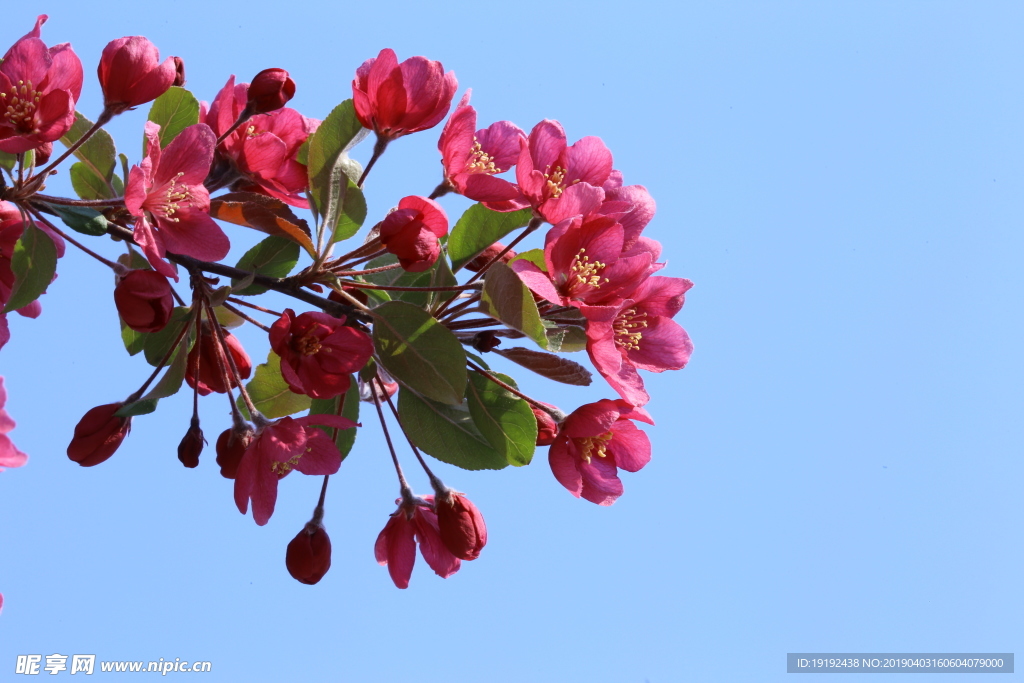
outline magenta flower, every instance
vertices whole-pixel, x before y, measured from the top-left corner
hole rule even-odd
[[[395,52],[385,47],[376,58],[370,58],[358,68],[352,84],[356,115],[362,125],[375,131],[380,139],[390,141],[407,134],[428,129],[440,122],[449,111],[452,99],[457,89],[457,79],[452,71],[445,73],[440,62],[431,61],[421,56],[414,56],[399,64]]]
[[[5,467],[21,467],[27,462],[28,456],[16,448],[12,441],[7,435],[16,425],[14,421],[4,409],[7,398],[6,390],[3,385],[3,377],[0,377],[0,472]]]
[[[104,108],[110,114],[119,114],[131,108],[154,100],[168,90],[177,79],[180,60],[170,56],[160,64],[158,48],[146,38],[141,36],[132,36],[113,40],[104,48],[98,68],[98,76],[104,96]]]
[[[516,162],[520,152],[520,141],[526,137],[522,130],[508,121],[497,122],[485,129],[475,131],[477,117],[475,109],[468,104],[472,92],[468,90],[447,122],[438,143],[438,147],[442,154],[446,184],[456,192],[496,210],[513,210],[527,206],[518,188],[511,182],[493,176],[509,170]]]
[[[653,217],[656,211],[656,203],[643,185],[621,186],[621,177],[616,170],[612,176],[617,178],[619,184],[612,186],[612,180],[605,184],[605,201],[596,213],[602,214],[613,218],[623,226],[624,239],[623,252],[629,252],[639,239],[642,231]]]
[[[432,509],[433,496],[416,497],[411,496],[407,499],[397,499],[399,507],[391,516],[376,540],[374,551],[377,562],[381,565],[386,565],[396,587],[403,589],[408,587],[415,560],[417,542],[425,561],[438,576],[447,578],[459,570],[461,562],[445,545],[440,534],[437,516]]]
[[[237,188],[266,194],[299,208],[308,208],[308,201],[304,196],[308,183],[307,167],[297,161],[298,150],[319,125],[319,120],[307,118],[292,108],[281,108],[269,113],[255,115],[228,136],[219,147],[219,151],[243,179],[237,180]],[[211,105],[208,114],[200,119],[208,123],[218,137],[228,131],[245,109],[250,97],[250,85],[245,83],[235,84],[232,75]]]
[[[308,475],[336,474],[341,464],[341,456],[335,444],[327,434],[313,425],[320,425],[342,429],[348,429],[359,425],[346,418],[332,415],[312,415],[300,418],[285,417],[258,428],[256,434],[239,463],[235,479],[234,498],[239,511],[245,515],[252,500],[253,517],[258,525],[265,525],[273,514],[277,497],[278,481],[294,469]]]
[[[519,187],[537,213],[553,225],[571,216],[590,214],[599,208],[605,197],[603,187],[612,172],[612,155],[600,138],[591,136],[583,138],[568,147],[563,127],[556,121],[544,120],[534,127],[527,140],[522,140],[516,171]]]
[[[17,41],[0,60],[0,150],[9,153],[25,152],[58,139],[72,127],[75,116],[75,105],[82,90],[83,72],[81,62],[67,43],[48,48],[40,38],[41,25],[48,19],[47,15],[39,15],[33,30]]]
[[[573,495],[603,506],[611,505],[624,491],[617,473],[619,468],[632,472],[640,470],[651,460],[651,447],[648,437],[633,424],[632,419],[654,425],[653,420],[643,408],[634,407],[621,400],[604,399],[580,407],[565,419],[556,438],[549,451],[549,463],[556,479]]]
[[[133,236],[155,270],[168,277],[178,279],[175,268],[163,259],[168,251],[206,261],[218,261],[227,255],[230,245],[227,236],[208,214],[210,203],[208,190],[202,185],[210,169],[216,139],[212,130],[204,124],[188,126],[165,149],[161,149],[158,133],[160,126],[151,122],[146,122],[147,153],[145,159],[130,170],[125,196],[126,208],[137,220]]]
[[[691,281],[681,278],[655,276],[647,279],[619,306],[583,306],[581,311],[587,320],[587,349],[594,366],[623,399],[633,405],[645,405],[650,398],[638,373],[637,368],[659,373],[683,368],[689,360],[693,345],[685,330],[672,320],[684,304],[686,291],[694,285]]]
[[[408,196],[400,200],[397,209],[388,214],[380,226],[379,235],[381,242],[389,252],[397,256],[400,264],[404,270],[411,272],[421,272],[431,267],[437,259],[441,249],[439,239],[447,234],[448,226],[447,215],[438,203],[428,198],[417,196]]]
[[[320,399],[333,398],[347,391],[350,384],[350,373],[360,370],[374,351],[372,341],[365,332],[345,325],[345,320],[320,312],[308,312],[295,316],[293,309],[285,309],[282,316],[271,328],[269,335],[271,346],[280,357],[282,375],[292,392]]]

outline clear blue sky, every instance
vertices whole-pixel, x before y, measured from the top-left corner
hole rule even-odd
[[[71,41],[87,72],[81,108],[94,118],[100,107],[94,67],[107,40],[138,33],[186,61],[189,89],[209,101],[232,72],[245,81],[264,67],[287,67],[299,85],[293,107],[320,119],[349,94],[353,70],[384,47],[441,60],[473,94],[482,124],[506,118],[527,129],[543,118],[560,119],[571,138],[602,136],[629,183],[646,184],[659,206],[647,233],[663,242],[670,274],[696,282],[679,317],[696,346],[689,368],[648,378],[654,459],[641,473],[623,475],[627,493],[610,509],[573,499],[553,478],[541,452],[531,468],[474,474],[439,465],[445,482],[470,494],[486,515],[491,539],[480,559],[443,581],[418,562],[409,591],[398,591],[373,559],[372,543],[393,508],[396,488],[383,442],[374,428],[364,429],[331,489],[325,521],[334,546],[333,568],[315,588],[296,583],[284,570],[284,547],[308,518],[318,494],[319,478],[288,477],[272,521],[262,529],[238,513],[208,449],[198,470],[184,470],[174,455],[191,413],[184,393],[142,419],[117,454],[100,467],[81,469],[64,455],[74,425],[88,408],[127,396],[149,370],[121,347],[109,273],[70,248],[35,322],[12,316],[13,340],[0,354],[18,446],[32,457],[26,467],[0,473],[0,672],[13,672],[16,654],[96,654],[99,660],[208,659],[214,668],[203,680],[650,682],[784,680],[786,652],[1024,652],[1021,525],[1024,248],[1024,8],[1008,2],[547,3],[245,3],[209,14],[212,3],[55,2],[6,6],[0,36],[3,49],[30,28],[37,12],[52,15],[42,34],[49,44]],[[372,217],[406,194],[427,194],[440,179],[436,129],[397,141],[375,169],[367,189]],[[582,390],[533,381],[523,372],[512,372],[530,391],[568,408],[613,395],[601,385]],[[138,163],[145,107],[111,128],[122,152]],[[222,397],[201,403],[205,433],[214,437],[229,423]],[[266,357],[265,335],[242,336],[255,361]],[[257,236],[230,230],[239,256]],[[465,202],[447,196],[444,207],[457,216]]]

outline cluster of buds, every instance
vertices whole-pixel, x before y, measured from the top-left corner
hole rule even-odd
[[[68,242],[114,271],[113,296],[129,353],[143,356],[155,369],[131,396],[86,411],[66,450],[71,460],[87,468],[108,461],[126,439],[134,420],[186,385],[192,389],[193,411],[176,456],[185,467],[198,468],[207,442],[200,424],[199,397],[223,393],[230,401],[233,423],[215,439],[216,462],[240,512],[265,526],[274,514],[281,481],[293,471],[325,478],[313,516],[286,548],[286,569],[299,582],[316,585],[331,568],[331,543],[323,523],[329,477],[338,473],[355,440],[361,401],[374,405],[400,486],[396,507],[375,542],[374,553],[398,588],[407,588],[418,550],[435,574],[447,578],[480,555],[488,539],[483,515],[466,496],[443,485],[423,454],[468,470],[528,465],[537,447],[547,447],[553,477],[574,496],[608,506],[624,493],[619,471],[637,472],[651,460],[651,443],[635,422],[653,425],[641,370],[657,373],[685,367],[693,345],[675,320],[691,281],[660,275],[661,244],[643,234],[655,213],[655,202],[642,185],[626,185],[602,139],[587,136],[570,145],[560,123],[544,119],[528,132],[505,120],[479,129],[468,89],[448,117],[458,86],[455,74],[423,56],[400,61],[390,48],[356,68],[349,99],[320,121],[288,107],[297,87],[285,69],[264,69],[247,84],[230,77],[207,106],[184,89],[184,63],[139,36],[119,38],[102,50],[97,71],[104,104],[94,124],[74,111],[83,86],[83,67],[68,43],[49,48],[41,40],[42,15],[31,32],[12,45],[0,65],[0,348],[8,340],[7,311],[34,318]],[[338,244],[356,234],[366,219],[365,181],[391,143],[442,123],[438,144],[444,173],[430,195],[406,195],[376,221],[361,245],[339,255]],[[589,402],[569,413],[522,393],[512,378],[490,367],[485,358],[505,359],[555,381],[589,386],[590,370],[558,354],[583,350],[616,397]],[[142,158],[118,178],[112,145],[85,145],[111,120],[153,100]],[[72,153],[87,162],[94,181],[78,199],[42,194],[47,180]],[[403,433],[434,494],[417,496],[406,480],[388,421]],[[268,361],[256,367],[231,329],[248,323],[267,334]],[[18,466],[26,460],[5,435],[12,427],[0,382],[0,465]],[[222,263],[240,227],[269,234],[234,266]],[[108,260],[57,225],[94,238],[106,236],[123,254]],[[452,226],[441,199],[451,192],[477,202]],[[269,289],[292,298],[295,305],[276,312],[251,300]],[[364,168],[349,153],[370,131],[377,138]],[[539,248],[515,251],[544,225],[550,225]],[[164,97],[186,104],[175,117],[161,117]],[[534,342],[540,350],[504,344],[517,338]],[[57,139],[68,147],[49,166]],[[314,226],[294,212],[309,209]],[[311,263],[296,270],[302,251]]]

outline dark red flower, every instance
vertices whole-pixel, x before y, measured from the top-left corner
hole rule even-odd
[[[448,489],[442,494],[435,496],[434,503],[440,536],[446,548],[456,557],[462,560],[475,560],[487,542],[487,531],[483,516],[475,505],[462,494]]]
[[[286,555],[286,566],[290,575],[297,580],[305,584],[312,585],[318,583],[328,571],[331,565],[331,545],[329,537],[323,526],[319,523],[310,521],[287,546]]]
[[[130,431],[131,425],[131,418],[118,417],[114,415],[125,403],[119,402],[95,407],[88,411],[75,427],[73,438],[67,450],[68,458],[87,468],[101,463],[113,455]]]
[[[442,64],[416,55],[399,64],[394,50],[385,47],[377,57],[366,61],[358,68],[352,84],[356,114],[362,126],[374,130],[381,139],[389,141],[407,134],[431,128],[441,121],[450,109],[451,101],[457,89],[457,80],[453,72],[444,73]]]
[[[253,114],[262,114],[280,109],[293,98],[296,88],[295,83],[286,70],[277,68],[270,68],[262,71],[253,78],[248,90],[247,108],[251,110]]]
[[[119,114],[128,109],[154,100],[168,90],[177,79],[180,60],[170,56],[161,64],[159,60],[159,50],[147,38],[140,36],[130,36],[112,41],[104,48],[98,68],[98,76],[104,96],[104,106],[109,114]]]
[[[221,469],[221,474],[224,478],[235,479],[239,465],[246,450],[254,437],[254,431],[246,424],[242,429],[234,427],[227,429],[218,437],[215,448],[217,454],[216,461]]]
[[[188,358],[185,379],[190,387],[197,388],[200,394],[205,396],[212,392],[226,393],[229,387],[238,387],[222,347],[210,325],[204,322],[203,331],[200,342],[192,347]],[[251,373],[251,360],[236,337],[225,331],[225,341],[240,375],[241,379],[248,379]],[[198,361],[198,378],[195,368]]]
[[[178,446],[178,458],[186,468],[194,468],[198,466],[199,462],[199,458],[206,442],[198,420],[194,418],[193,419],[189,429]]]
[[[173,309],[173,301],[170,283],[166,277],[152,270],[132,270],[119,280],[114,291],[115,304],[122,319],[129,328],[139,332],[157,332],[167,324]]]
[[[379,233],[381,242],[389,252],[397,256],[402,268],[410,272],[421,272],[431,267],[437,259],[440,253],[439,238],[447,234],[448,224],[447,216],[441,206],[433,200],[418,196],[407,196],[400,201],[397,209],[389,214],[381,224]]]
[[[308,312],[295,316],[293,309],[285,309],[282,316],[271,328],[269,336],[272,349],[281,357],[281,374],[293,392],[319,399],[333,398],[349,390],[350,374],[362,368],[373,352],[373,343],[366,333],[345,324],[345,320],[320,312]]]
[[[374,549],[375,557],[379,565],[386,565],[393,582],[400,589],[407,589],[415,561],[417,543],[425,560],[438,576],[447,578],[459,570],[462,562],[445,545],[440,536],[437,515],[431,508],[434,496],[411,497],[397,500],[399,507],[391,516],[378,537]]]

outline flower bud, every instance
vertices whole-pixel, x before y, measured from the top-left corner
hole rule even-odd
[[[253,439],[254,432],[250,429],[239,431],[233,427],[224,431],[218,438],[216,444],[216,461],[221,469],[221,474],[224,478],[235,479],[238,467],[246,450]]]
[[[538,434],[536,444],[538,446],[550,446],[554,441],[558,431],[558,425],[549,413],[535,406],[530,406],[537,420]]]
[[[271,112],[282,108],[294,95],[296,86],[286,70],[275,68],[263,70],[253,78],[248,90],[247,108],[251,109],[253,114],[261,114]]]
[[[291,576],[302,583],[310,585],[318,583],[328,571],[331,565],[331,545],[329,537],[323,526],[316,522],[310,521],[287,546],[286,555],[286,566]]]
[[[75,427],[73,438],[67,450],[70,459],[85,467],[97,465],[108,459],[117,449],[131,430],[131,418],[118,417],[114,415],[124,404],[119,402],[95,407],[88,411]]]
[[[171,287],[166,277],[152,270],[132,270],[119,280],[114,291],[115,304],[122,319],[129,328],[138,332],[157,332],[167,324],[173,310],[173,301]]]
[[[469,270],[474,272],[478,272],[494,258],[504,250],[505,246],[501,242],[496,242],[487,248],[481,253],[463,266]],[[518,253],[513,250],[510,250],[501,257],[500,262],[506,264],[516,257]]]
[[[183,87],[186,81],[184,61],[179,57],[175,56],[170,59],[174,60],[176,74],[172,86]]]
[[[471,342],[474,349],[482,353],[488,352],[499,346],[501,342],[493,330],[485,330],[475,334]]]
[[[478,557],[487,540],[486,526],[482,515],[473,503],[460,493],[449,490],[446,494],[435,496],[435,508],[440,536],[446,548],[456,557],[463,560],[473,560]]]
[[[178,447],[178,458],[186,468],[194,468],[198,466],[200,455],[206,442],[202,431],[200,427],[198,419],[193,418],[189,429],[180,443]]]
[[[402,268],[409,272],[421,272],[431,267],[437,259],[441,250],[439,239],[447,234],[448,226],[448,219],[442,207],[431,199],[417,196],[407,196],[400,201],[396,210],[391,212],[381,223],[379,235],[382,245],[391,253],[397,256]]]
[[[226,393],[229,387],[236,387],[237,383],[233,376],[229,362],[215,333],[208,323],[204,322],[201,341],[192,347],[187,362],[185,380],[190,387],[197,388],[200,394],[204,396],[212,392]],[[236,336],[224,331],[225,341],[242,380],[249,378],[252,368],[250,359]],[[197,374],[196,363],[199,365]]]
[[[168,90],[177,78],[178,68],[174,58],[168,58],[161,64],[159,60],[159,51],[149,40],[141,36],[131,36],[112,41],[104,48],[98,68],[98,76],[104,96],[104,107],[109,113],[118,114],[131,108],[154,100]]]

